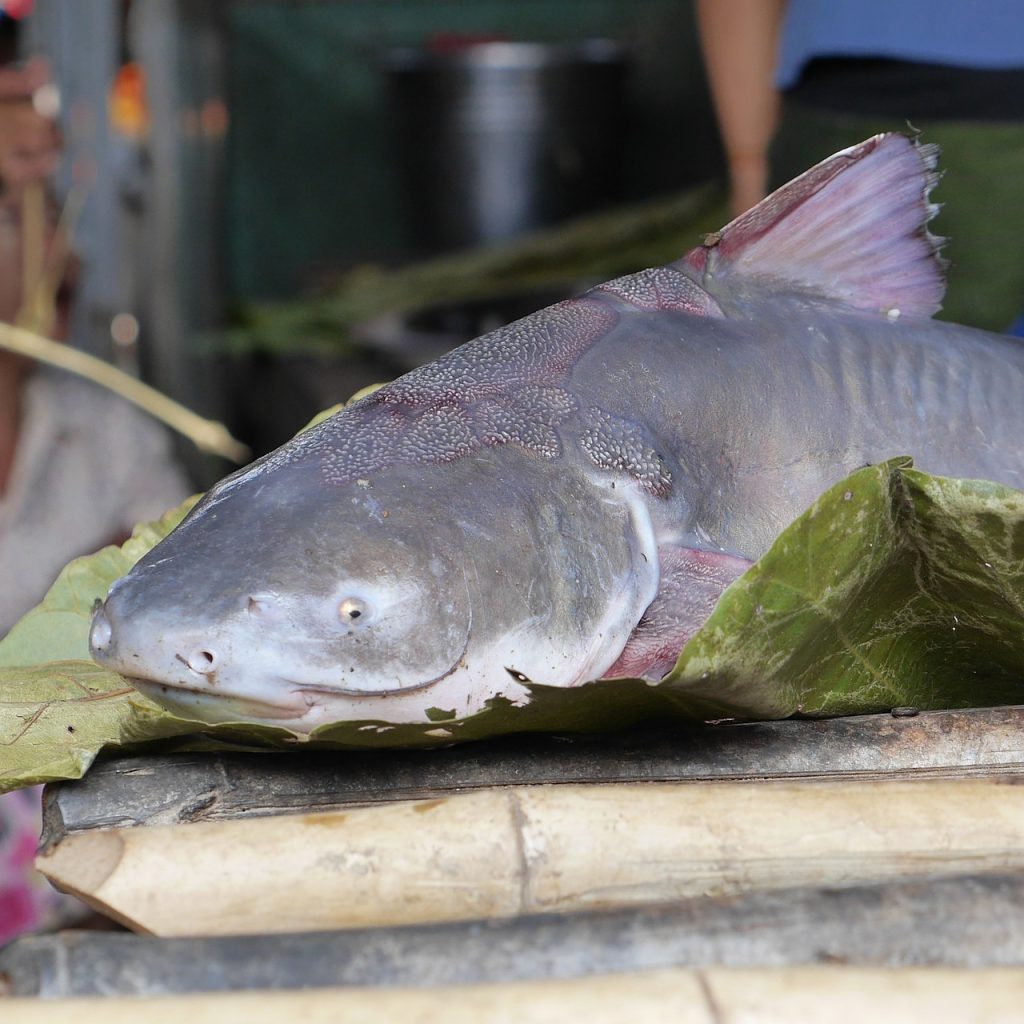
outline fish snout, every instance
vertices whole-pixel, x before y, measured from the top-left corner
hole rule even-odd
[[[197,682],[196,677],[202,677],[204,685],[212,685],[217,671],[222,665],[224,653],[208,634],[174,636],[171,630],[161,629],[155,642],[141,642],[130,607],[126,607],[121,595],[112,592],[104,603],[98,605],[93,615],[89,636],[90,654],[98,664],[132,678],[153,678],[185,685]]]
[[[109,597],[107,601],[97,605],[94,611],[89,633],[89,648],[92,658],[103,667],[123,673],[124,666],[120,665],[124,638],[118,626],[118,616],[111,611]]]
[[[106,611],[105,604],[100,604],[94,613],[89,636],[89,644],[90,652],[95,659],[102,661],[102,656],[110,651],[114,641],[112,625]]]

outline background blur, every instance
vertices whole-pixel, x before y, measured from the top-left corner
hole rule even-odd
[[[676,0],[316,0],[23,0],[7,3],[6,34],[21,55],[47,55],[59,95],[63,151],[57,198],[77,183],[87,199],[74,239],[82,263],[71,342],[117,363],[206,415],[220,418],[259,454],[282,442],[314,413],[367,383],[395,375],[455,344],[607,275],[592,254],[612,252],[611,272],[632,270],[661,258],[666,239],[654,236],[652,260],[635,249],[631,218],[658,212],[637,202],[670,199],[722,174],[720,149],[705,85],[692,4]],[[483,297],[473,260],[393,282],[380,272],[484,244],[500,251],[522,233],[625,203],[626,220],[597,221],[596,235],[548,239],[490,270]],[[692,243],[704,202],[671,208],[673,235],[663,258],[672,258]],[[180,451],[200,484],[223,470]]]

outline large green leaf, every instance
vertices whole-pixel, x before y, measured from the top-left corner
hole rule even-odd
[[[321,727],[308,740],[281,729],[246,724],[210,726],[172,716],[87,659],[87,636],[92,606],[108,587],[181,518],[190,502],[153,524],[142,526],[122,548],[109,548],[68,565],[40,606],[28,614],[0,645],[0,789],[82,775],[100,749],[170,740],[268,747],[296,745],[346,747],[432,745],[519,731],[588,731],[616,728],[644,719],[768,718],[863,713],[904,705],[935,709],[1024,702],[1024,493],[990,483],[932,477],[914,470],[907,458],[859,470],[824,495],[780,536],[769,552],[726,591],[705,626],[685,647],[673,672],[657,686],[634,680],[600,681],[570,690],[532,685],[530,703],[518,708],[500,699],[472,718],[451,719],[440,709],[424,726],[354,721]]]

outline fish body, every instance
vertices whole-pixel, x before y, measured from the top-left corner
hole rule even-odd
[[[661,678],[727,586],[825,489],[859,466],[908,453],[929,473],[986,478],[1021,487],[1024,470],[1024,346],[1013,339],[930,320],[943,291],[937,242],[927,232],[936,154],[899,135],[884,135],[829,158],[676,263],[613,281],[482,337],[376,391],[211,489],[180,526],[114,585],[92,628],[93,656],[180,712],[213,720],[257,719],[304,731],[333,720],[425,721],[474,713],[496,696],[527,701],[529,681],[567,687],[614,674]]]

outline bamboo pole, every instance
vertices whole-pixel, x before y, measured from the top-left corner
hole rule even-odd
[[[939,969],[874,970],[840,967],[812,967],[794,969],[686,971],[674,970],[557,981],[414,989],[323,989],[298,992],[259,992],[142,998],[46,1000],[13,999],[0,1004],[4,1024],[139,1024],[177,1024],[184,1020],[192,1024],[280,1024],[281,1020],[320,1024],[413,1021],[417,1024],[558,1024],[568,1020],[584,1020],[591,1024],[665,1024],[863,1024],[900,1024],[923,1019],[932,1024],[1005,1024],[1020,1020],[1024,999],[1024,971],[1017,969],[970,971]]]
[[[1024,972],[1020,969],[965,971],[934,969],[877,970],[839,967],[814,967],[771,970],[709,970],[702,974],[710,1021],[716,1024],[839,1024],[903,1024],[924,1020],[931,1024],[1006,1024],[1021,1020],[1024,1009]]]
[[[773,890],[724,899],[704,898],[653,905],[429,925],[308,932],[301,934],[156,937],[120,932],[70,931],[23,937],[0,950],[0,979],[8,978],[11,996],[57,998],[88,996],[143,996],[260,989],[290,990],[335,987],[409,987],[549,980],[676,968],[751,968],[837,964],[875,968],[936,967],[985,969],[1024,966],[1024,874],[973,876],[861,886]]]
[[[398,802],[503,786],[586,783],[700,782],[775,779],[848,780],[1024,776],[1024,707],[925,712],[909,717],[880,714],[818,720],[789,720],[722,725],[675,726],[667,730],[632,730],[616,735],[556,737],[542,735],[507,737],[439,749],[336,751],[275,757],[235,752],[106,757],[93,765],[84,779],[50,785],[44,805],[44,842],[48,845],[70,834],[111,825],[161,825],[338,809],[353,805]]]
[[[222,456],[240,464],[247,461],[251,454],[246,446],[232,437],[223,424],[203,418],[151,387],[102,360],[28,330],[0,322],[0,347],[71,372],[90,380],[128,400],[184,436],[205,452]]]
[[[624,905],[806,886],[847,885],[965,873],[992,873],[1024,870],[1024,788],[992,779],[912,782],[657,784],[516,787],[326,813],[73,833],[38,857],[37,866],[54,884],[132,928],[164,936],[268,933],[462,920]]]

